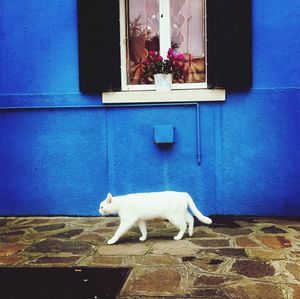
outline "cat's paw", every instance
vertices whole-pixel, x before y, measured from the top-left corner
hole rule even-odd
[[[148,238],[142,236],[138,239],[143,242],[144,241]]]
[[[176,235],[176,237],[175,235],[173,239],[176,240],[181,240],[183,238],[181,237]]]
[[[116,243],[116,240],[112,239],[108,240],[107,244],[110,245],[112,245]]]

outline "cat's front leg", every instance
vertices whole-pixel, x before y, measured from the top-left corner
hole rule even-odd
[[[134,223],[134,221],[121,221],[121,222],[117,230],[114,235],[114,236],[106,243],[110,245],[115,244],[124,233],[129,230]]]
[[[139,220],[137,224],[138,224],[140,230],[142,235],[139,239],[141,241],[145,241],[147,238],[147,233],[146,222],[142,220]]]

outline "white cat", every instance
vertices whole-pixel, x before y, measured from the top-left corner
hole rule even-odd
[[[184,234],[188,225],[189,236],[192,236],[194,221],[193,216],[189,213],[188,208],[192,211],[195,216],[202,222],[206,224],[211,224],[212,220],[201,213],[197,208],[192,198],[188,193],[171,191],[164,191],[166,192],[139,193],[113,197],[110,193],[106,196],[108,197],[100,203],[99,213],[103,215],[118,214],[120,218],[120,225],[115,234],[108,242],[108,244],[113,244],[117,242],[120,237],[134,225],[138,225],[142,235],[139,239],[141,241],[145,241],[147,237],[146,220],[160,218],[168,220],[180,230],[178,234],[174,238],[174,240],[180,240]]]

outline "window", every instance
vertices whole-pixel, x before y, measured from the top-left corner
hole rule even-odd
[[[172,89],[199,88],[207,87],[206,80],[206,62],[205,58],[206,54],[205,25],[205,0],[120,0],[120,7],[121,56],[122,76],[122,90],[153,90],[153,79],[144,78],[144,64],[148,56],[150,51],[157,51],[162,57],[167,58],[167,53],[169,48],[173,49],[175,53],[184,53],[183,68],[183,77],[179,80],[173,79]]]
[[[152,82],[145,82],[142,76],[142,62],[151,50],[159,51],[163,57],[169,47],[185,54],[185,76],[183,81],[179,82],[173,81],[172,91],[170,92],[168,101],[203,101],[224,100],[224,93],[217,95],[221,88],[240,90],[250,89],[252,82],[252,24],[251,20],[252,8],[252,0],[100,0],[78,0],[79,77],[80,90],[87,93],[114,94],[114,98],[121,102],[126,102],[125,97],[130,93],[135,96],[135,101],[165,101],[154,94]],[[199,99],[200,91],[203,96]]]

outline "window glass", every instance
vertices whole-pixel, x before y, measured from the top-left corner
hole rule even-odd
[[[129,16],[127,24],[128,24],[128,45],[127,68],[128,84],[143,84],[143,70],[144,66],[143,63],[146,59],[150,51],[159,51],[159,0],[130,0],[128,3],[128,12]]]
[[[171,36],[171,45],[174,50],[179,53],[184,53],[185,57],[184,82],[187,83],[205,82],[205,54],[204,31],[203,0],[170,0]]]

